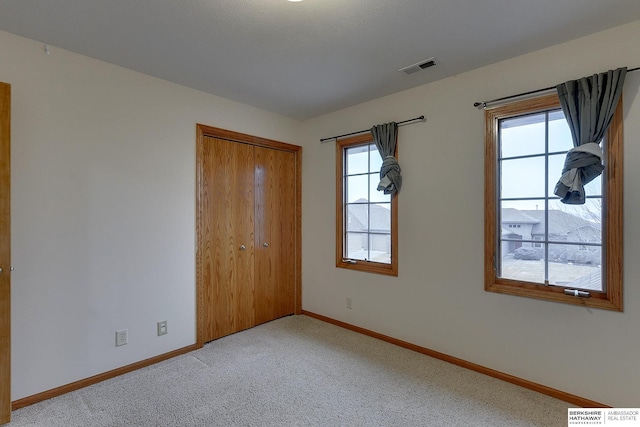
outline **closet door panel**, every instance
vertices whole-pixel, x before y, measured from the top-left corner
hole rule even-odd
[[[203,270],[205,308],[205,342],[255,326],[254,311],[254,197],[254,147],[217,138],[205,137],[203,159],[203,181],[201,198],[203,206],[202,224],[204,229]]]
[[[256,147],[256,164],[255,169],[256,191],[255,205],[256,239],[255,243],[256,257],[255,306],[255,318],[256,324],[262,323],[294,313],[296,253],[295,248],[296,200],[296,173],[295,162],[295,153],[260,147]]]

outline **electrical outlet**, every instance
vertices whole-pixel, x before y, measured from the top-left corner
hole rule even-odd
[[[352,301],[350,297],[347,297],[346,300],[346,305],[347,309],[352,309]]]
[[[157,335],[159,336],[166,335],[168,332],[167,326],[167,322],[166,320],[164,321],[157,322]]]
[[[127,331],[125,328],[124,330],[120,330],[116,331],[116,346],[122,346],[127,344],[128,342]]]

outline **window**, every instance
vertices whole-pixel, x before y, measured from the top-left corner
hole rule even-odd
[[[485,290],[489,291],[606,309],[622,311],[622,150],[622,99],[619,104],[608,132],[601,144],[603,148],[605,169],[602,175],[585,186],[586,200],[585,205],[564,205],[553,192],[556,183],[560,176],[567,151],[573,147],[570,131],[556,95],[550,95],[486,110],[485,163]]]
[[[340,140],[336,143],[336,195],[337,223],[336,242],[336,267],[389,275],[397,276],[397,195],[390,196],[376,190],[379,180],[379,172],[382,160],[370,134],[370,133]]]
[[[533,240],[536,241],[540,241],[544,240],[544,237],[542,236],[533,236]],[[537,248],[542,248],[542,244],[540,243],[535,242],[534,241],[533,246]]]

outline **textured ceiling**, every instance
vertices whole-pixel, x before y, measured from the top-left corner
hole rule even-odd
[[[0,0],[0,29],[220,96],[298,119],[309,118],[555,44],[640,19],[640,0],[306,0],[296,3],[276,0]],[[400,68],[436,56],[438,66],[407,76],[398,72]]]

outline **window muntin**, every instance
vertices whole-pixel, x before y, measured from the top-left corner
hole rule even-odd
[[[337,201],[336,266],[345,268],[397,276],[397,258],[396,254],[397,236],[397,195],[391,196],[377,190],[379,179],[379,171],[382,161],[370,134],[337,141],[337,185],[336,189]]]
[[[552,193],[560,175],[566,153],[573,145],[570,131],[556,96],[552,95],[496,108],[486,112],[486,126],[485,199],[487,205],[485,227],[485,290],[617,310],[621,310],[622,226],[621,216],[622,180],[622,114],[619,106],[609,131],[602,144],[605,155],[605,173],[584,187],[588,198],[585,205],[565,205]],[[563,294],[565,289],[587,290],[590,298],[580,298]]]
[[[527,114],[498,120],[498,144],[501,155],[498,159],[498,198],[500,202],[500,215],[497,226],[504,229],[505,225],[522,229],[516,234],[509,230],[500,233],[498,277],[515,280],[522,280],[549,285],[559,285],[580,289],[588,285],[588,290],[602,291],[604,284],[602,278],[602,245],[601,208],[602,190],[597,188],[592,194],[588,193],[586,205],[563,205],[553,193],[567,151],[552,151],[550,137],[554,136],[553,149],[572,147],[571,134],[561,109],[557,108],[533,114]],[[588,253],[579,251],[587,242],[593,250]],[[510,201],[518,201],[519,205],[515,208],[510,205]]]
[[[391,205],[390,196],[378,191],[377,186],[379,179],[379,173],[368,166],[376,163],[373,158],[381,158],[375,144],[367,144],[344,148],[345,168],[344,185],[348,196],[345,204],[347,209],[345,245],[346,258],[353,260],[370,261],[391,264],[390,238],[391,230]]]

